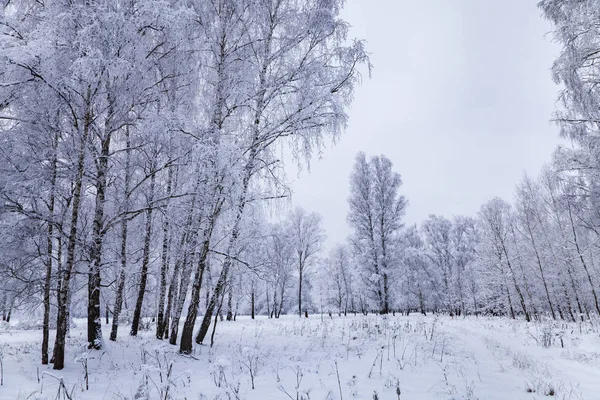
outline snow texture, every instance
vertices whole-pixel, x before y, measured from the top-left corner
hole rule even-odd
[[[600,397],[600,325],[596,322],[568,323],[551,321],[530,323],[524,321],[482,317],[452,318],[445,316],[327,316],[311,315],[308,319],[290,315],[275,319],[239,317],[238,321],[220,323],[219,336],[214,347],[198,346],[191,356],[177,354],[177,347],[156,340],[151,332],[143,332],[137,337],[124,336],[119,342],[108,342],[102,351],[87,351],[83,320],[74,328],[69,339],[65,370],[51,371],[51,366],[40,366],[38,360],[41,333],[37,331],[17,331],[4,326],[0,335],[0,343],[4,372],[4,385],[0,387],[0,399],[56,399],[61,379],[71,399],[302,399],[511,399],[592,399]],[[89,390],[85,390],[84,359],[88,362]]]

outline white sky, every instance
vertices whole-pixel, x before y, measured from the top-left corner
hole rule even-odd
[[[550,121],[559,89],[551,80],[550,68],[559,49],[548,33],[551,28],[536,7],[537,0],[416,0],[348,0],[344,14],[352,26],[352,36],[366,39],[374,67],[372,79],[365,78],[356,93],[348,129],[337,144],[324,152],[322,160],[313,161],[310,172],[288,169],[288,178],[293,181],[293,204],[322,214],[328,237],[327,247],[345,240],[350,232],[346,220],[349,176],[356,152],[363,151],[368,155],[385,154],[405,181],[401,190],[410,202],[405,219],[407,223],[418,223],[431,214],[450,216],[458,214],[475,215],[481,204],[496,195],[512,201],[515,186],[525,172],[536,174],[544,163],[548,162],[558,141],[558,130]]]

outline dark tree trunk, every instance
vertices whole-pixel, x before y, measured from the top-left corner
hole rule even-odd
[[[564,280],[561,280],[561,283],[567,304],[567,310],[569,313],[570,318],[572,322],[576,322],[576,318],[573,312],[573,307],[571,303],[571,299],[570,299],[566,284],[565,285]],[[559,304],[558,300],[556,303]]]
[[[506,258],[507,265],[509,269],[515,289],[519,298],[519,300],[527,322],[531,322],[531,318],[526,306],[525,299],[523,295],[520,287],[516,279],[516,275],[512,267],[510,260],[504,241],[501,240],[502,250]],[[512,303],[511,305],[511,314],[514,319],[514,312],[512,309]],[[509,293],[508,286],[507,288],[507,293]],[[510,293],[509,298],[510,300]]]
[[[177,269],[178,263],[176,263],[175,267],[169,288],[167,296],[167,303],[164,318],[162,322],[163,326],[162,328],[163,334],[163,339],[169,339],[170,324],[172,309],[173,298],[177,295],[176,290],[177,290],[179,270]]]
[[[56,248],[57,252],[57,278],[56,287],[57,299],[60,293],[62,280],[63,271],[62,264],[62,237],[59,233],[56,237],[57,244]],[[54,363],[56,347],[54,347],[51,359],[50,358],[50,363]],[[62,226],[60,223],[57,227],[59,232],[62,232]],[[57,327],[58,325],[58,317],[59,317],[57,312]]]
[[[267,310],[267,314],[268,318],[271,318],[271,309],[269,291],[269,286],[268,282],[267,282],[265,290],[266,300]]]
[[[593,282],[592,277],[589,271],[583,255],[580,248],[578,238],[573,220],[571,208],[569,203],[568,209],[570,221],[574,242],[578,256],[580,260],[590,286],[594,302],[594,305],[598,314],[600,314],[600,305],[597,293]]]
[[[299,275],[299,280],[298,299],[298,312],[299,316],[302,316],[302,285],[303,277],[302,270],[300,270]]]
[[[381,269],[383,280],[383,305],[382,314],[388,314],[390,310],[389,303],[389,286],[387,270],[386,240],[385,229],[385,221],[383,212],[380,217],[380,232],[381,258]]]
[[[166,319],[164,314],[166,293],[167,291],[167,277],[169,270],[169,264],[170,260],[169,253],[169,234],[170,236],[169,227],[168,202],[172,192],[173,168],[169,168],[167,182],[167,202],[163,208],[163,234],[161,262],[160,287],[157,318],[156,331],[156,338],[162,340],[164,334]]]
[[[132,336],[137,336],[140,322],[147,281],[149,263],[150,253],[150,246],[152,230],[152,222],[153,206],[156,176],[154,167],[152,167],[150,183],[150,191],[147,203],[148,208],[146,214],[145,235],[142,260],[142,265],[140,279],[140,283],[130,334]]]
[[[75,262],[75,252],[77,241],[79,212],[85,165],[85,153],[91,121],[91,117],[90,110],[87,110],[84,120],[83,134],[80,140],[80,145],[78,157],[76,175],[73,184],[71,223],[67,246],[67,257],[58,295],[58,305],[57,328],[54,352],[54,370],[60,370],[64,369],[65,340],[67,332],[68,318],[68,305],[69,289],[72,270]],[[88,89],[87,101],[89,105],[89,100],[90,94]]]
[[[7,324],[10,323],[12,311],[13,304],[14,302],[14,297],[9,303],[8,311],[6,319]]]
[[[251,319],[255,319],[255,293],[254,289],[252,289],[251,296]]]
[[[97,172],[95,185],[96,189],[96,199],[93,226],[93,240],[90,252],[90,261],[88,284],[88,309],[87,328],[88,348],[99,349],[102,347],[101,313],[100,306],[101,274],[102,252],[104,233],[103,229],[104,217],[104,209],[106,201],[106,197],[108,162],[110,155],[111,134],[107,133],[101,144],[101,154],[97,162]]]
[[[180,346],[180,352],[184,354],[189,354],[192,352],[193,340],[193,332],[198,313],[200,298],[200,294],[204,272],[206,268],[206,261],[208,256],[212,234],[218,216],[220,212],[223,202],[219,197],[208,220],[207,225],[203,233],[203,242],[195,273],[191,298],[186,318],[182,332]]]
[[[2,308],[2,321],[6,321],[6,299],[6,294],[4,293],[3,292],[0,303],[0,307]]]
[[[110,338],[111,341],[116,341],[118,333],[118,329],[120,322],[120,318],[123,304],[128,255],[127,254],[128,222],[126,218],[121,223],[120,269],[117,281],[117,287],[113,311],[113,317]],[[126,157],[124,181],[124,212],[129,211],[129,202],[131,174],[131,142],[129,129],[127,126],[125,130],[126,140]]]
[[[511,298],[510,293],[510,291],[507,284],[505,287],[508,301],[509,305],[510,313],[512,319],[516,319],[515,312],[513,307]]]
[[[43,327],[42,350],[42,364],[44,365],[48,364],[49,331],[50,309],[50,295],[52,272],[53,257],[54,223],[55,192],[57,173],[57,160],[56,147],[58,144],[58,136],[57,134],[54,143],[53,141],[54,152],[52,162],[52,168],[50,196],[48,204],[49,219],[48,223],[47,236],[46,274],[44,284],[44,304]]]
[[[236,215],[228,247],[227,255],[225,258],[221,272],[205,314],[199,331],[195,339],[197,344],[201,344],[207,334],[218,299],[223,295],[232,261],[231,255],[235,247],[240,231],[241,220],[246,203],[246,199],[249,182],[253,172],[253,164],[258,150],[256,145],[252,145],[248,162],[245,167],[244,177],[242,183],[242,190],[237,205]]]
[[[227,322],[228,321],[232,321],[233,319],[233,285],[230,281],[228,293],[228,309],[226,317]]]
[[[266,78],[267,69],[265,65],[262,70],[259,76],[260,87],[262,88],[256,102],[254,121],[251,127],[253,133],[252,138],[252,142],[249,147],[248,159],[244,169],[240,195],[237,200],[237,204],[234,222],[231,232],[227,255],[223,263],[223,267],[213,294],[209,303],[201,326],[195,340],[198,344],[202,343],[208,331],[217,300],[221,298],[232,262],[231,253],[235,248],[240,231],[240,225],[247,199],[247,193],[250,180],[254,172],[254,167],[255,159],[258,153],[260,144],[259,140],[260,130],[259,126],[265,102],[266,88]],[[220,112],[219,107],[215,111]]]
[[[195,212],[196,197],[194,194],[190,204],[188,216],[182,237],[180,247],[183,253],[183,259],[176,262],[174,270],[174,279],[171,287],[169,291],[169,296],[174,295],[167,300],[170,302],[171,333],[170,331],[169,343],[175,345],[177,341],[179,322],[186,298],[191,277],[193,257],[192,249],[195,249],[198,238],[198,232],[193,225]],[[199,170],[196,170],[197,178],[194,192],[198,193],[201,183],[201,175]],[[176,293],[177,286],[173,287],[173,282],[177,283],[175,277],[176,275],[180,275],[179,282],[179,289]],[[199,219],[198,223],[199,227],[201,222]],[[202,217],[202,213],[200,213],[200,218]]]
[[[427,315],[426,313],[424,301],[424,297],[422,292],[420,288],[419,290],[419,305],[421,314],[425,316]]]
[[[565,319],[563,313],[562,309],[559,304],[557,307],[557,310],[561,319],[563,320]]]
[[[223,292],[225,287],[225,283],[227,278],[228,266],[227,267],[224,265],[210,300],[199,331],[195,339],[197,344],[202,344],[203,341],[210,327],[211,323],[212,316],[215,311],[216,306],[219,298]]]
[[[388,314],[390,310],[389,303],[389,288],[388,277],[387,273],[383,272],[384,297],[384,301],[383,314]]]
[[[181,282],[181,264],[186,262],[186,259],[182,260],[177,260],[175,263],[167,297],[167,304],[165,312],[165,317],[163,323],[164,325],[163,330],[165,339],[169,339],[170,335],[170,327],[173,328],[172,318],[173,310],[173,304],[175,300],[178,296],[178,287]],[[183,244],[186,240],[182,238],[182,244],[181,248],[183,248]],[[174,342],[170,342],[171,344],[175,344]],[[185,235],[182,236],[185,238]]]
[[[174,304],[174,308],[172,313],[171,328],[169,343],[175,345],[177,341],[180,320],[184,305],[187,295],[191,278],[192,260],[188,260],[188,255],[186,254],[182,262],[183,266],[181,274],[180,284],[178,292],[177,300]]]
[[[115,300],[113,312],[113,318],[110,337],[110,341],[116,341],[118,332],[123,302],[126,275],[127,259],[127,236],[128,232],[127,221],[123,221],[121,225],[121,263]]]
[[[540,272],[540,276],[545,290],[546,297],[553,320],[557,318],[555,313],[554,306],[551,299],[547,282],[544,272],[543,266],[540,255],[539,255],[535,241],[530,227],[528,226],[529,235],[534,249],[538,266]]]
[[[284,303],[284,292],[285,284],[282,284],[281,289],[281,291],[279,301],[277,308],[275,312],[277,320],[279,318],[282,312]],[[274,303],[274,307],[275,309],[275,305]]]
[[[180,344],[180,352],[184,354],[189,354],[192,352],[193,340],[193,333],[195,322],[197,318],[198,311],[200,300],[200,293],[208,252],[210,240],[209,238],[205,238],[201,254],[199,258],[195,274],[194,281],[190,303],[188,309],[187,315],[182,332]]]

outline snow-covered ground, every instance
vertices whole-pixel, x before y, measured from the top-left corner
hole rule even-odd
[[[307,319],[289,316],[277,320],[240,318],[235,322],[220,322],[217,327],[215,347],[197,346],[193,356],[180,356],[176,347],[153,339],[152,332],[144,332],[138,339],[127,336],[127,329],[123,328],[119,342],[107,342],[103,351],[85,352],[85,328],[83,320],[73,330],[68,344],[67,367],[59,373],[39,364],[41,332],[8,329],[5,325],[0,331],[0,349],[3,361],[4,381],[0,389],[0,399],[56,399],[61,379],[71,399],[186,399],[190,400],[243,399],[253,400],[276,399],[308,400],[343,399],[477,399],[484,400],[503,399],[600,399],[600,326],[593,323],[529,323],[497,318],[474,317],[453,319],[446,316],[355,316],[324,318],[314,315]],[[88,391],[86,387],[83,365],[88,359]]]

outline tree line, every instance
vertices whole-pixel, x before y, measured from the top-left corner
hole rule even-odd
[[[237,0],[83,0],[9,1],[1,2],[0,27],[0,247],[0,305],[5,312],[21,307],[43,304],[42,363],[53,362],[55,370],[64,368],[65,342],[73,314],[87,316],[87,338],[90,349],[103,347],[102,324],[103,311],[112,318],[111,340],[117,340],[120,325],[127,322],[134,337],[149,314],[155,320],[156,338],[179,342],[183,354],[204,340],[213,315],[220,313],[225,297],[239,283],[237,271],[252,235],[252,211],[268,200],[286,196],[278,147],[291,147],[299,162],[343,131],[361,65],[369,65],[363,42],[348,37],[348,24],[339,17],[343,1]],[[193,335],[202,295],[206,296],[200,332]],[[52,355],[49,351],[49,326],[57,329]]]
[[[573,146],[557,148],[553,161],[536,177],[523,177],[511,202],[496,197],[482,206],[476,216],[431,216],[416,227],[402,222],[409,203],[401,193],[402,180],[387,157],[358,154],[350,176],[347,221],[352,231],[347,241],[323,255],[324,233],[320,216],[297,207],[278,221],[271,221],[272,204],[289,195],[279,149],[288,148],[300,164],[343,131],[361,67],[371,68],[363,42],[348,38],[349,25],[339,16],[344,1],[238,0],[45,0],[3,1],[0,19],[0,307],[3,320],[10,320],[13,310],[42,310],[42,363],[63,369],[66,341],[74,316],[86,318],[88,347],[103,348],[102,324],[110,324],[110,340],[118,340],[123,325],[133,337],[142,329],[152,329],[157,340],[167,340],[185,354],[197,343],[212,342],[218,320],[235,320],[238,314],[262,314],[276,319],[285,313],[346,313],[444,312],[454,316],[486,313],[530,320],[545,317],[576,321],[600,314],[598,278],[599,240],[597,127],[599,104],[595,81],[600,40],[594,29],[600,13],[597,2],[545,0],[538,5],[555,27],[555,38],[564,47],[553,67],[554,78],[563,84],[561,109],[554,118]],[[56,343],[50,345],[50,329],[56,329]]]

